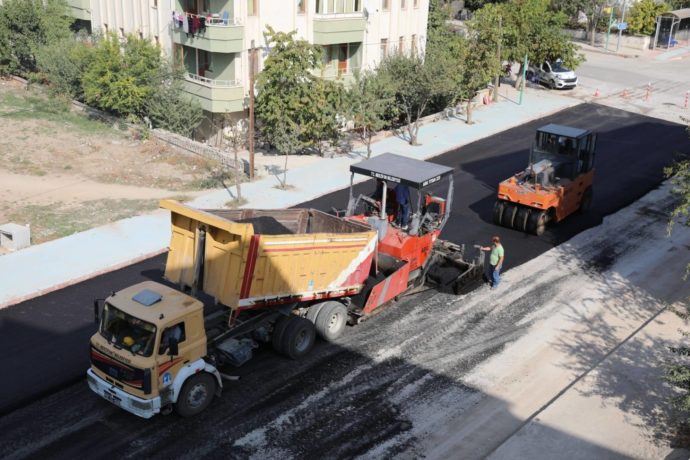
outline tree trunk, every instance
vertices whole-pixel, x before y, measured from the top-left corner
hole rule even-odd
[[[408,126],[408,130],[410,137],[409,145],[416,146],[420,145],[417,141],[417,136],[419,127],[418,123],[420,122],[417,119],[415,122],[409,125]]]
[[[466,120],[466,124],[472,124],[472,110],[471,106],[473,97],[470,97],[467,102],[466,111],[466,116],[467,114]]]
[[[243,172],[243,168],[240,168],[240,164],[238,160],[238,156],[237,149],[234,150],[235,172],[235,184],[237,192],[237,200],[240,201],[242,200],[241,189],[241,175]]]
[[[371,158],[371,145],[373,133],[369,130],[365,130],[366,134],[367,159]]]
[[[287,152],[285,155],[285,159],[283,175],[283,188],[286,189],[287,187],[286,177],[287,171],[288,159],[288,155]]]
[[[591,46],[595,46],[596,31],[597,18],[596,18],[593,13],[592,19],[589,25],[589,32],[590,44]]]
[[[514,88],[519,89],[522,82],[523,77],[525,70],[524,65],[524,61],[520,63],[520,67],[518,73],[516,77]]]

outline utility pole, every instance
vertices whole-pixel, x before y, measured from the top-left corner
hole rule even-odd
[[[502,18],[503,17],[499,16],[499,38],[497,48],[497,57],[499,64],[500,69],[495,80],[493,99],[494,102],[498,102],[498,90],[500,83],[501,74],[503,70],[501,66],[502,64],[501,56],[502,34]]]
[[[254,105],[255,93],[254,89],[255,81],[255,43],[253,39],[251,42],[251,48],[249,51],[249,75],[250,79],[249,100],[249,134],[248,138],[249,144],[249,178],[252,182],[254,178],[254,154],[255,126]]]

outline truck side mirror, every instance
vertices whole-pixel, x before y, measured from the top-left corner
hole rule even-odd
[[[178,341],[175,337],[170,337],[168,340],[168,352],[167,354],[172,357],[178,355],[179,353],[178,345]]]

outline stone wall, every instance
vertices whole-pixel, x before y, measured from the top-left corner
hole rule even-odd
[[[167,144],[177,148],[183,151],[201,156],[205,158],[217,161],[225,168],[236,170],[237,169],[233,154],[208,145],[162,129],[152,129],[151,134],[161,141]],[[238,159],[239,167],[244,169],[243,162]]]
[[[640,51],[644,51],[650,49],[651,37],[647,36],[641,36],[622,34],[620,42],[620,46],[623,47],[635,49]],[[590,43],[585,30],[583,29],[566,29],[564,32],[575,40]],[[609,49],[614,51],[618,42],[618,31],[612,31],[609,37]],[[602,45],[606,43],[606,32],[597,32],[595,36],[595,44]]]

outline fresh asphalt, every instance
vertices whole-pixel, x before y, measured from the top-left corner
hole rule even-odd
[[[683,126],[593,104],[584,104],[489,137],[436,157],[433,161],[455,168],[455,188],[451,218],[443,233],[445,239],[468,245],[487,244],[492,234],[501,235],[506,249],[506,269],[518,265],[566,241],[576,234],[601,222],[602,218],[631,203],[657,186],[663,178],[663,167],[668,165],[677,153],[690,154],[690,141]],[[70,384],[84,379],[84,373],[88,366],[88,339],[94,331],[92,300],[131,284],[148,279],[160,281],[165,257],[159,256],[11,307],[0,311],[0,343],[6,375],[0,382],[0,414],[6,414]],[[588,215],[576,215],[551,228],[540,238],[492,225],[491,219],[496,187],[499,182],[525,167],[529,148],[536,128],[547,123],[558,123],[597,131],[598,137],[593,207]],[[345,207],[348,191],[342,190],[299,205],[327,210]],[[370,182],[356,186],[358,192],[370,193],[373,186]]]

